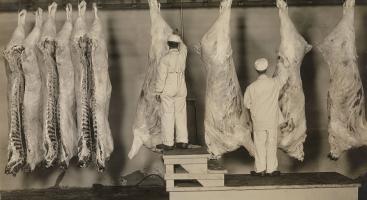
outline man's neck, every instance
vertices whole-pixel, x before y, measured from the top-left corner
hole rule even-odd
[[[266,73],[262,74],[261,73],[258,77],[258,79],[261,79],[268,78],[268,75],[267,77]]]

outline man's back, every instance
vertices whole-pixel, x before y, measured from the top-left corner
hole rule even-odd
[[[168,72],[184,72],[185,70],[186,59],[186,55],[185,52],[180,52],[179,50],[173,49],[172,48],[163,58],[162,56],[161,65],[165,65],[167,66]]]
[[[279,106],[278,102],[279,92],[281,88],[281,84],[277,78],[270,78],[263,74],[258,77],[258,79],[250,85],[247,89],[245,93],[245,106],[250,109],[251,115],[254,125],[254,130],[260,130],[277,128],[280,118],[279,120],[280,113]]]

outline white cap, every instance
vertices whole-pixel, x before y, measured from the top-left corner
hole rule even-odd
[[[172,34],[168,37],[168,41],[171,42],[175,42],[180,43],[181,41],[181,40],[180,36],[179,36],[175,34]]]
[[[268,67],[268,63],[267,59],[263,58],[259,58],[261,59],[257,59],[255,62],[255,69],[258,71],[263,71],[267,69]]]

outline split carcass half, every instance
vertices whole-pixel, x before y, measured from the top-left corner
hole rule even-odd
[[[241,146],[243,146],[249,151],[250,155],[255,155],[255,151],[251,136],[252,125],[250,119],[250,115],[243,105],[243,99],[234,64],[230,38],[230,17],[232,0],[222,0],[220,7],[219,16],[216,21],[209,30],[203,37],[201,41],[201,57],[206,65],[207,76],[205,106],[205,140],[210,153],[217,157],[227,152],[235,150]]]
[[[41,35],[41,31],[43,20],[43,12],[41,8],[38,8],[35,14],[35,23],[34,27],[31,32],[26,38],[24,42],[24,53],[22,57],[22,65],[24,74],[25,82],[24,99],[23,103],[24,107],[24,132],[27,145],[27,158],[26,162],[27,164],[25,168],[26,170],[33,171],[37,165],[44,159],[43,139],[42,128],[42,106],[41,104],[42,100],[42,96],[41,89],[42,87],[40,70],[38,64],[36,52],[36,46],[39,40]]]
[[[26,10],[22,10],[18,15],[18,24],[12,36],[10,41],[3,52],[5,60],[8,83],[8,108],[9,130],[8,155],[8,162],[5,169],[5,173],[15,175],[25,164],[27,155],[26,144],[23,127],[23,108],[24,86],[24,78],[21,59],[22,55],[24,52],[24,48],[23,44],[25,37],[24,25],[25,25]]]
[[[72,43],[71,46],[73,65],[75,69],[75,88],[77,111],[77,130],[79,139],[78,140],[78,151],[79,167],[86,167],[92,160],[92,153],[94,148],[93,143],[94,138],[92,138],[92,124],[90,104],[90,85],[91,79],[90,75],[91,69],[91,64],[88,59],[91,55],[90,49],[88,47],[87,29],[85,20],[86,2],[82,1],[78,6],[78,17],[75,22],[71,40]]]
[[[66,10],[66,20],[63,26],[57,35],[56,42],[56,57],[57,69],[59,80],[59,93],[58,100],[59,116],[60,122],[59,120],[60,141],[60,145],[62,146],[60,154],[60,161],[61,167],[68,167],[70,159],[77,154],[77,142],[78,138],[76,126],[75,105],[74,73],[74,69],[71,58],[70,47],[69,49],[71,35],[73,26],[72,25],[72,5],[67,3]]]
[[[88,35],[88,47],[91,56],[88,58],[91,65],[91,96],[90,103],[92,115],[93,133],[95,150],[96,162],[99,171],[103,171],[105,167],[105,163],[109,158],[113,150],[113,141],[109,124],[108,118],[110,98],[112,89],[108,69],[108,55],[107,48],[102,28],[101,22],[97,14],[97,7],[95,3],[93,5],[95,19]]]
[[[365,101],[364,92],[358,68],[355,41],[354,18],[354,12],[355,0],[347,0],[344,4],[342,19],[336,27],[325,39],[319,48],[324,58],[329,66],[330,78],[330,82],[328,94],[328,110],[329,122],[328,126],[330,149],[330,155],[332,159],[337,159],[346,150],[367,144],[367,126],[365,116]]]
[[[289,17],[287,4],[282,0],[277,0],[277,5],[279,9],[280,25],[280,31],[281,41],[279,51],[279,58],[276,72],[276,75],[281,76],[282,71],[281,67],[284,67],[289,77],[280,92],[279,97],[279,103],[280,109],[285,121],[281,128],[279,136],[279,147],[290,155],[290,156],[302,161],[304,157],[303,146],[306,136],[305,100],[300,73],[300,69],[304,55],[310,51],[312,47],[304,39],[298,32]]]
[[[41,71],[42,81],[43,111],[43,133],[44,139],[45,161],[46,167],[51,167],[58,162],[59,153],[63,147],[60,145],[59,122],[59,112],[58,103],[59,85],[57,67],[55,58],[56,42],[56,35],[55,16],[57,5],[54,1],[48,8],[48,17],[43,27],[40,40],[37,45],[40,53],[39,60],[39,64]]]
[[[133,158],[138,152],[141,146],[143,145],[150,149],[155,150],[155,145],[162,143],[161,134],[161,115],[160,104],[155,97],[154,89],[157,78],[157,68],[161,59],[168,51],[167,41],[170,34],[172,34],[172,30],[160,15],[160,6],[157,0],[149,0],[151,23],[151,35],[152,39],[149,54],[149,64],[143,85],[138,102],[135,120],[133,127],[134,140],[129,154],[129,158]],[[182,51],[187,51],[186,47],[182,42],[180,46]]]

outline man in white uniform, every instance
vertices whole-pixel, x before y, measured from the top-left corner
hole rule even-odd
[[[185,71],[187,52],[186,48],[179,48],[182,41],[180,37],[176,34],[172,34],[168,39],[169,52],[162,58],[158,67],[157,74],[158,80],[157,78],[156,87],[157,99],[161,101],[162,115],[161,119],[162,129],[162,144],[157,145],[156,149],[168,150],[172,150],[176,141],[176,148],[187,148],[188,144],[187,116],[186,109],[186,101],[187,91],[185,79]],[[175,136],[176,131],[176,138]]]
[[[244,97],[244,103],[246,108],[250,110],[252,121],[253,122],[254,140],[255,147],[257,152],[255,156],[255,172],[251,172],[251,174],[265,176],[266,174],[273,175],[278,175],[281,173],[277,169],[278,165],[277,156],[277,133],[279,124],[284,120],[279,108],[278,99],[280,90],[286,82],[288,78],[287,72],[283,66],[279,67],[279,73],[282,76],[276,76],[272,78],[267,76],[266,73],[268,66],[268,61],[264,57],[255,61],[255,68],[259,75],[256,81],[247,87]]]

